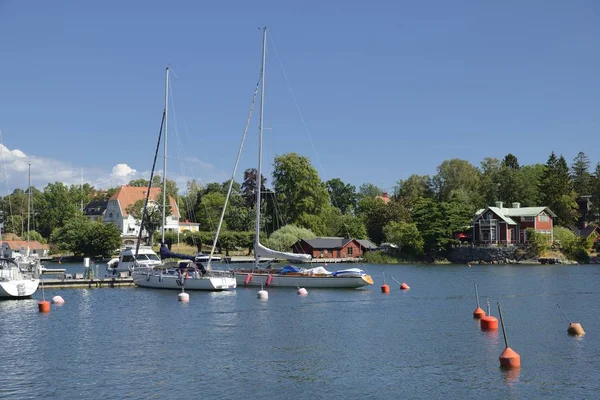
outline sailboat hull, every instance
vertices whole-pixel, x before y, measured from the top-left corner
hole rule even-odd
[[[25,279],[23,280],[14,280],[0,281],[0,299],[20,299],[29,298],[37,291],[39,284],[39,279]]]
[[[373,281],[370,275],[356,276],[347,276],[341,277],[337,276],[316,276],[265,274],[267,273],[252,273],[236,272],[237,285],[241,287],[246,286],[292,287],[315,288],[357,288],[372,285]],[[248,274],[251,279],[246,283]],[[270,282],[267,284],[270,275],[271,277]]]
[[[234,277],[230,276],[212,276],[190,277],[186,279],[182,276],[168,275],[162,275],[153,273],[145,274],[133,274],[133,280],[138,287],[159,289],[182,290],[221,291],[236,289],[236,281]]]

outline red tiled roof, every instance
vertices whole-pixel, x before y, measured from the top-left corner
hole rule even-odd
[[[147,187],[127,186],[123,186],[111,196],[110,200],[118,200],[123,217],[127,217],[129,215],[126,210],[128,206],[133,204],[139,200],[145,200],[147,191]],[[176,201],[172,196],[169,196],[169,200],[171,208],[171,213],[175,218],[179,219],[180,216]],[[159,201],[158,197],[161,192],[161,188],[155,187],[150,188],[150,200]]]
[[[19,240],[2,240],[1,243],[5,243],[8,244],[9,248],[13,250],[18,250],[22,248],[27,248],[27,241]],[[45,244],[41,244],[40,242],[36,241],[30,241],[29,244],[29,248],[32,249],[49,249],[49,245]]]

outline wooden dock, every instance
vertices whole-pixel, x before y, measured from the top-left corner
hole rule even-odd
[[[99,278],[85,279],[81,278],[69,279],[43,279],[44,288],[88,288],[117,287],[121,287],[134,286],[133,279],[130,277],[108,277],[106,278]]]

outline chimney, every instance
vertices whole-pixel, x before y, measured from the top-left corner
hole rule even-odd
[[[496,207],[502,209],[503,207],[503,202],[501,201],[496,201],[495,204]]]
[[[512,204],[512,208],[520,208],[520,203],[518,202],[513,202]]]

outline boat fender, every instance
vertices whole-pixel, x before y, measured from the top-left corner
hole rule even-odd
[[[273,279],[273,277],[270,273],[267,277],[266,282],[266,286],[269,286],[271,283]]]
[[[245,286],[247,286],[251,280],[252,276],[249,272],[246,276],[244,283]]]
[[[150,279],[150,273],[148,273],[147,276],[146,281],[149,281]]]
[[[159,276],[159,282],[161,282],[162,284],[163,278],[162,274],[160,275]]]
[[[185,280],[187,280],[189,278],[188,271],[186,268],[185,276]]]

